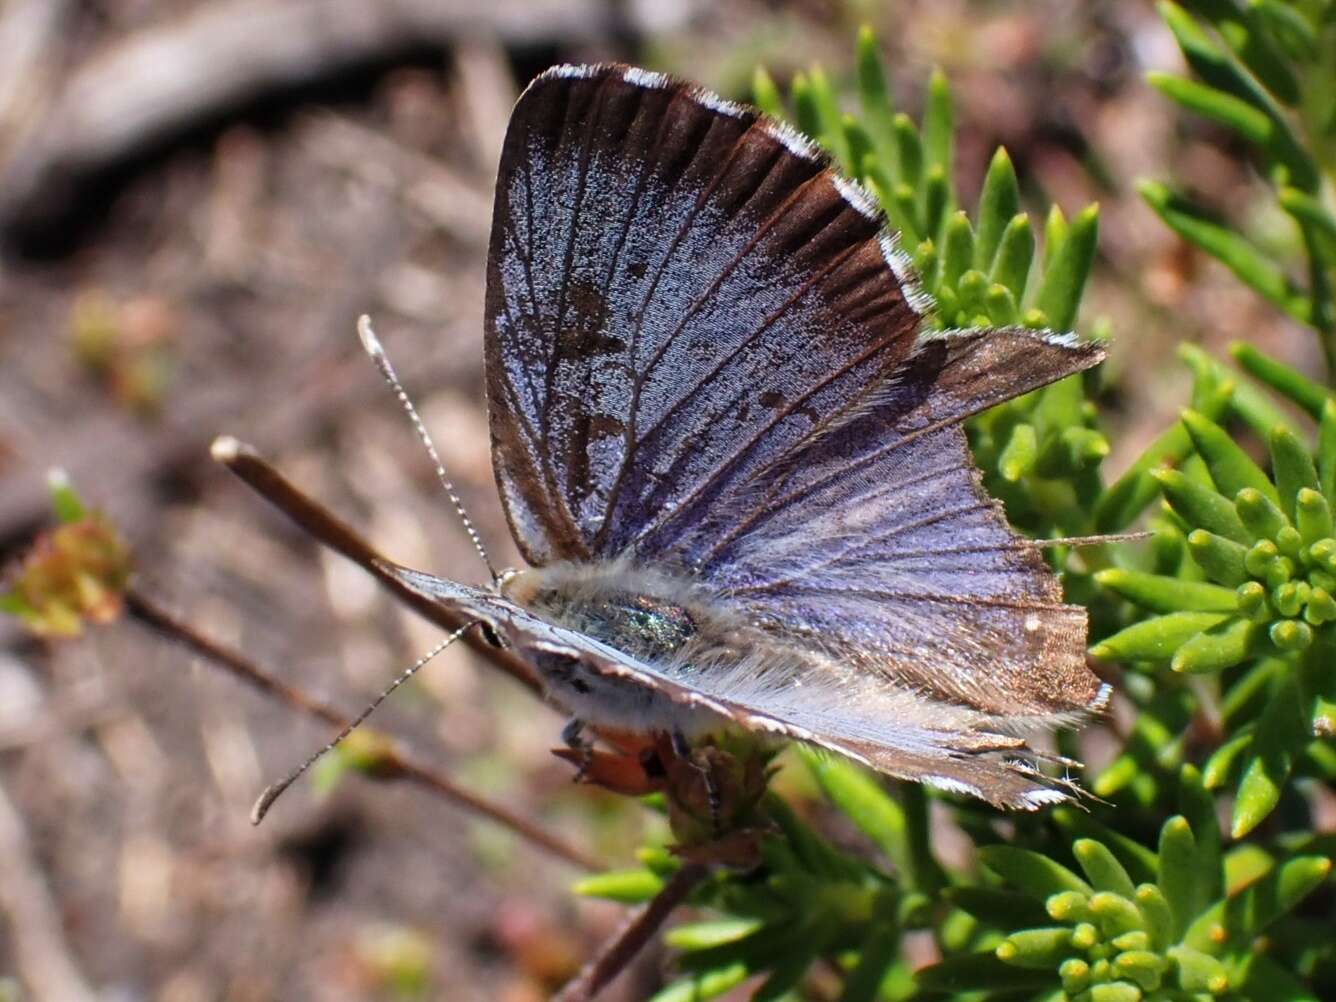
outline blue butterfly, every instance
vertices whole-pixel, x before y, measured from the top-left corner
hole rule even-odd
[[[1043,775],[1025,738],[1102,710],[1111,692],[1086,666],[1086,611],[1065,602],[1037,543],[1013,532],[975,469],[961,422],[975,413],[1100,363],[1103,347],[1064,335],[1016,328],[933,331],[926,322],[933,306],[872,196],[840,174],[809,139],[756,111],[664,75],[621,65],[555,66],[532,82],[514,109],[501,156],[488,261],[484,349],[494,469],[507,519],[528,568],[496,572],[368,321],[359,326],[364,344],[408,411],[492,577],[479,588],[389,563],[321,508],[296,493],[234,439],[219,438],[213,452],[317,536],[369,570],[434,621],[461,626],[435,650],[473,629],[573,718],[564,735],[583,766],[595,761],[585,724],[618,749],[649,754],[643,764],[689,800],[704,795],[718,836],[720,777],[692,751],[735,733],[805,742],[897,777],[1029,811],[1067,798],[1070,784]],[[288,785],[433,655],[408,669],[337,738],[263,793],[251,815],[257,822]],[[743,769],[763,786],[765,769]]]
[[[894,775],[1013,808],[1034,809],[1067,796],[1035,768],[1023,735],[1074,721],[1104,705],[1109,691],[1085,665],[1086,612],[1063,602],[1060,586],[1034,543],[1012,531],[974,468],[961,422],[975,413],[1101,362],[1101,346],[1025,328],[934,332],[925,323],[933,307],[872,196],[838,173],[810,140],[756,111],[663,75],[621,65],[557,66],[534,80],[514,109],[501,157],[487,272],[485,352],[494,467],[510,528],[529,566],[476,588],[396,566],[386,570],[402,590],[474,624],[536,672],[549,698],[580,722],[620,732],[692,738],[731,728],[805,742]]]

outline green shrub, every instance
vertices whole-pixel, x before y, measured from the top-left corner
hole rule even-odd
[[[1194,381],[1183,415],[1111,484],[1101,465],[1110,448],[1098,424],[1098,376],[1074,376],[972,420],[969,434],[989,490],[1003,500],[1014,525],[1037,538],[1119,532],[1148,519],[1149,543],[1049,549],[1070,597],[1091,609],[1093,656],[1126,669],[1117,687],[1136,712],[1110,764],[1085,782],[1099,800],[1034,816],[1008,816],[904,783],[891,789],[850,763],[806,751],[796,753],[825,797],[876,851],[838,849],[773,797],[767,808],[780,830],[764,841],[759,870],[715,873],[693,899],[717,917],[670,931],[681,976],[653,1002],[709,999],[760,975],[756,999],[796,999],[819,959],[841,1002],[941,997],[1119,1002],[1143,999],[1314,999],[1336,995],[1336,928],[1330,872],[1335,841],[1313,834],[1313,787],[1336,777],[1336,400],[1329,389],[1240,343],[1231,366],[1187,345],[1179,352]],[[754,82],[758,104],[819,138],[835,159],[879,198],[939,307],[930,322],[945,327],[1010,325],[1072,329],[1095,254],[1098,212],[1092,205],[1068,219],[1055,206],[1039,226],[1021,208],[1017,179],[1005,149],[994,155],[971,215],[952,183],[952,99],[945,77],[932,75],[919,122],[895,107],[870,31],[859,36],[855,88],[861,114],[841,114],[838,89],[819,68],[794,77],[786,97],[762,69]],[[1170,227],[1229,267],[1275,306],[1315,328],[1332,354],[1329,279],[1336,256],[1336,225],[1320,199],[1335,144],[1336,39],[1328,4],[1213,0],[1182,8],[1164,3],[1161,13],[1199,79],[1153,76],[1150,82],[1179,104],[1225,124],[1252,143],[1284,209],[1295,218],[1307,281],[1295,282],[1240,234],[1149,181],[1141,192]],[[648,899],[677,863],[660,849],[647,849],[644,869],[586,880],[581,890],[623,901]],[[976,846],[973,866],[949,865],[934,853],[932,800],[945,800],[951,820]],[[902,949],[906,934],[925,932],[934,939],[942,961],[915,973]],[[1235,429],[1267,444],[1264,465],[1234,441]],[[1217,824],[1220,811],[1233,811],[1227,834]]]

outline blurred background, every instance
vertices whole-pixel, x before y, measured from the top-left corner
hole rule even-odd
[[[817,61],[836,81],[848,79],[858,25],[875,27],[902,101],[915,111],[932,66],[944,68],[957,96],[959,187],[975,193],[995,145],[1008,147],[1030,206],[1102,204],[1100,252],[1081,327],[1107,321],[1115,335],[1104,415],[1115,450],[1105,469],[1115,476],[1182,407],[1188,375],[1172,354],[1183,339],[1218,350],[1238,337],[1309,372],[1320,368],[1316,344],[1156,220],[1132,188],[1138,178],[1165,178],[1266,234],[1268,205],[1242,151],[1218,128],[1184,117],[1143,83],[1147,69],[1179,70],[1178,50],[1150,3],[792,0],[4,0],[0,19],[0,557],[12,559],[50,519],[45,471],[57,465],[128,537],[143,592],[287,681],[353,712],[440,634],[381,594],[359,570],[317,548],[209,459],[208,442],[223,431],[253,443],[398,561],[469,581],[484,573],[436,485],[426,456],[353,335],[356,315],[369,311],[498,562],[516,562],[492,484],[481,375],[482,284],[495,164],[511,104],[528,79],[553,62],[619,59],[677,73],[744,100],[759,62],[780,82]],[[250,690],[127,619],[63,643],[36,640],[0,618],[0,998],[155,1000],[365,999],[542,1000],[617,924],[622,910],[569,894],[579,870],[489,822],[413,787],[350,778],[317,795],[304,783],[256,830],[246,818],[256,791],[327,737],[327,729]],[[571,768],[549,756],[563,721],[511,680],[453,648],[383,709],[379,724],[462,784],[515,808],[607,864],[625,863],[657,820],[635,805],[571,783]],[[651,949],[607,998],[644,999],[661,983],[665,957]]]

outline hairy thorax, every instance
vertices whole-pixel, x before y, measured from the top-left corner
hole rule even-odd
[[[597,564],[560,563],[511,575],[503,585],[506,597],[554,623],[580,633],[649,668],[666,682],[697,683],[701,672],[717,675],[737,670],[767,643],[765,634],[679,579],[617,561]],[[678,730],[692,735],[724,724],[717,714],[681,705],[659,689],[631,679],[598,674],[578,661],[555,659],[535,666],[543,677],[549,698],[573,715],[592,724],[631,730]]]

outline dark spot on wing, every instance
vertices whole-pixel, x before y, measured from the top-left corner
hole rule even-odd
[[[589,436],[593,438],[619,437],[625,432],[625,423],[615,415],[599,414],[589,418],[588,422]]]
[[[585,281],[572,282],[570,294],[570,305],[566,325],[557,333],[561,341],[561,358],[577,358],[618,353],[626,347],[622,340],[607,333],[606,328],[609,315],[608,304],[602,292],[592,283]]]
[[[763,406],[768,408],[775,409],[782,407],[786,401],[786,397],[782,392],[774,390],[768,390],[761,393],[758,398],[759,403]]]
[[[589,497],[595,487],[591,477],[590,448],[596,441],[609,438],[621,438],[625,431],[625,424],[619,417],[607,414],[591,414],[588,409],[587,402],[578,398],[566,396],[561,399],[572,423],[572,431],[567,441],[565,467],[567,471],[567,480],[572,490],[572,496],[582,500]]]

